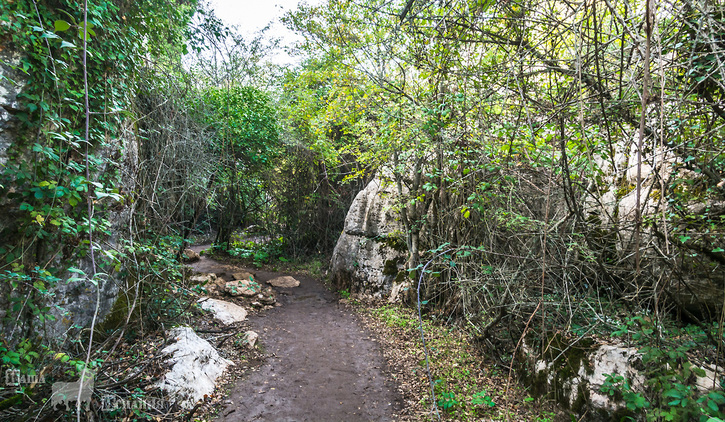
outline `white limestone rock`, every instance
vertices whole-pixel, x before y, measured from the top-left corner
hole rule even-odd
[[[242,307],[233,303],[205,297],[197,301],[202,309],[212,312],[214,317],[225,325],[229,325],[238,322],[245,321],[248,312]]]
[[[242,280],[238,280],[230,281],[225,283],[224,292],[234,297],[241,296],[245,296],[250,297],[254,296],[262,291],[262,288],[260,284],[254,281],[241,279]]]
[[[334,249],[331,264],[331,273],[334,284],[341,286],[352,286],[354,291],[372,294],[379,296],[389,293],[398,272],[404,268],[407,254],[402,235],[404,231],[394,207],[397,196],[394,186],[385,184],[377,177],[367,185],[355,198],[346,217],[344,229]]]
[[[252,331],[248,331],[244,333],[244,340],[245,345],[251,349],[253,349],[254,348],[259,337],[259,336],[256,332]]]
[[[281,276],[283,277],[278,277],[266,282],[273,286],[281,288],[289,288],[298,287],[300,284],[300,282],[294,278],[290,276]]]
[[[234,363],[220,356],[216,349],[205,340],[201,338],[189,327],[178,327],[171,330],[168,334],[175,342],[164,348],[161,353],[168,356],[167,361],[171,368],[156,385],[179,403],[182,408],[190,409],[206,395],[212,394],[216,385],[216,381],[229,366],[234,365]]]

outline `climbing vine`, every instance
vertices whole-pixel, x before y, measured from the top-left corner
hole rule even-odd
[[[0,207],[4,216],[0,230],[0,304],[5,310],[1,324],[4,335],[0,341],[0,360],[3,366],[33,373],[53,359],[58,348],[71,352],[74,336],[85,322],[80,314],[63,308],[58,297],[68,294],[96,296],[117,290],[130,273],[138,275],[139,268],[129,271],[131,261],[137,261],[135,247],[119,240],[128,237],[128,220],[121,212],[136,200],[128,176],[121,173],[122,163],[132,162],[136,141],[134,101],[146,60],[159,54],[183,49],[187,24],[195,9],[195,2],[117,1],[80,2],[72,1],[11,1],[11,6],[0,9],[0,51],[5,52],[2,65],[13,69],[13,78],[5,77],[0,82],[17,93],[17,104],[5,108],[12,125],[12,142],[4,153],[7,157],[0,176]],[[95,249],[98,271],[90,258],[91,248]]]

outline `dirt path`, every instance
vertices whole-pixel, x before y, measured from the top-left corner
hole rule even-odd
[[[220,412],[219,421],[389,421],[395,419],[395,412],[400,409],[400,398],[396,396],[394,385],[390,383],[383,372],[384,360],[379,346],[362,327],[355,316],[338,305],[336,299],[320,282],[306,276],[292,275],[300,281],[300,287],[284,289],[278,288],[278,301],[282,306],[249,316],[250,327],[260,334],[260,343],[268,358],[262,366],[244,376],[231,391],[228,399],[230,403]],[[229,274],[229,266],[204,257],[193,266],[197,271]],[[263,282],[284,274],[257,271],[255,277],[258,281]]]

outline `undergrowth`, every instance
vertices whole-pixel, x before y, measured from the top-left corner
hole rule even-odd
[[[424,316],[423,327],[429,352],[430,378],[433,382],[437,411],[443,419],[466,421],[493,420],[517,420],[544,421],[553,415],[551,404],[533,399],[512,379],[508,379],[508,369],[494,361],[475,345],[468,334],[437,319]],[[436,409],[432,406],[431,391],[422,343],[419,323],[415,310],[398,304],[389,304],[352,298],[349,302],[360,312],[367,326],[378,334],[390,371],[400,386],[407,408],[401,420],[437,420]]]

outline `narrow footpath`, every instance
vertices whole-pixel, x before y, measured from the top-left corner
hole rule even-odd
[[[261,366],[245,374],[231,391],[224,409],[220,411],[217,421],[392,421],[400,408],[401,399],[394,393],[395,389],[383,371],[385,363],[379,346],[362,327],[356,316],[339,304],[334,296],[318,281],[306,276],[256,271],[254,280],[262,282],[284,275],[291,275],[300,281],[300,286],[292,288],[276,288],[279,307],[248,316],[251,329],[260,334],[259,345],[268,357]],[[200,261],[192,265],[197,272],[229,273],[229,265],[202,256]],[[194,247],[197,252],[205,247]]]

